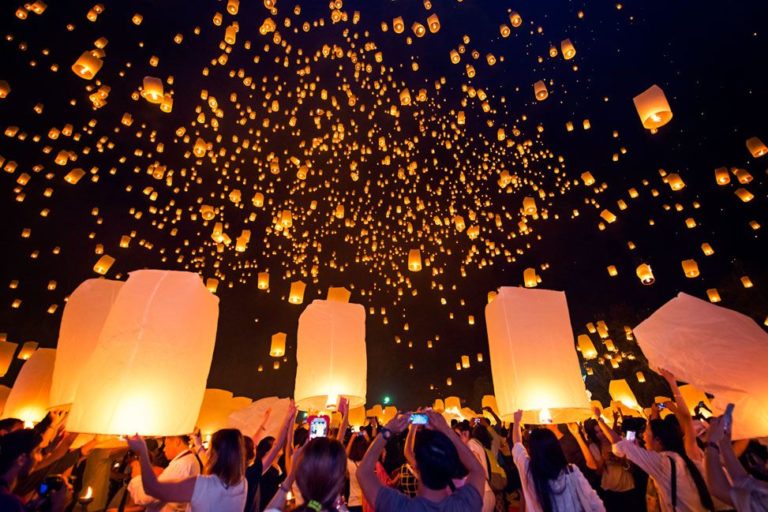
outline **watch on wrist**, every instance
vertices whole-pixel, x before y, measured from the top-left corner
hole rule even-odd
[[[384,440],[388,440],[390,439],[392,434],[391,430],[387,429],[386,427],[382,427],[380,430],[381,435]]]

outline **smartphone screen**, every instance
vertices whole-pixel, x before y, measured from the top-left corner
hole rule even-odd
[[[328,421],[327,417],[323,416],[316,416],[310,418],[309,425],[309,438],[313,439],[317,437],[327,437],[328,427]]]
[[[666,405],[663,403],[658,403],[657,406],[659,410],[661,410],[666,409]]]
[[[725,412],[723,416],[723,428],[725,431],[729,431],[731,427],[732,423],[732,416],[734,407],[734,403],[727,404]]]
[[[636,432],[634,431],[627,431],[626,434],[626,439],[629,441],[635,441],[636,437]]]
[[[428,422],[428,418],[427,414],[421,413],[412,413],[409,418],[409,423],[416,425],[426,425]]]

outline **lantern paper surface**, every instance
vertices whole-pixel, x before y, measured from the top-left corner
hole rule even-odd
[[[4,407],[3,418],[18,418],[26,422],[38,422],[44,418],[48,408],[52,377],[56,353],[56,349],[44,348],[35,351],[22,367],[11,390]]]
[[[51,388],[50,404],[54,406],[72,403],[84,368],[95,348],[104,323],[123,283],[122,282],[103,279],[88,279],[78,286],[70,296],[64,308],[57,346],[57,353]]]
[[[204,438],[227,426],[227,418],[233,411],[233,396],[232,392],[221,389],[209,388],[211,389],[205,389],[196,424]]]
[[[267,397],[253,402],[246,407],[230,413],[225,424],[229,428],[237,428],[245,435],[252,437],[258,433],[258,429],[263,425],[265,428],[262,437],[269,436],[278,438],[290,405],[290,400],[286,398],[281,399],[277,397]]]
[[[517,409],[524,410],[523,422],[531,424],[551,422],[558,423],[577,421],[590,416],[590,407],[575,350],[565,294],[557,291],[508,287],[502,287],[496,299],[485,307],[492,373],[496,399],[502,419],[510,420]]]
[[[365,332],[365,310],[362,305],[332,301],[314,300],[302,313],[299,319],[297,338],[297,369],[294,396],[299,409],[321,409],[331,403],[335,404],[341,396],[348,397],[350,408],[366,404],[366,392],[367,364]]]
[[[8,386],[0,385],[0,418],[4,417],[3,414],[4,407],[11,390]]]
[[[18,344],[10,342],[4,341],[0,341],[0,377],[4,376],[9,368],[14,356],[18,346]]]
[[[715,397],[712,403],[714,414],[722,414],[729,402],[735,403],[733,433],[735,439],[768,436],[768,375],[764,370],[768,364],[768,334],[752,319],[742,314],[684,294],[680,293],[634,329],[635,336],[651,366],[665,368],[673,373],[678,380],[691,384]]]
[[[84,368],[67,423],[67,431],[106,434],[124,434],[134,432],[147,436],[183,435],[193,431],[203,397],[214,348],[218,313],[218,299],[206,289],[199,275],[193,273],[155,270],[143,270],[130,273],[129,279],[123,285],[106,319],[95,350]]]

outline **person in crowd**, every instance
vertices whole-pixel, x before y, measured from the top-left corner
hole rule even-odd
[[[711,420],[707,434],[706,459],[707,480],[713,495],[739,512],[768,512],[768,482],[759,480],[750,475],[739,461],[733,448],[732,438],[732,425],[722,417],[716,417]]]
[[[389,438],[403,432],[408,424],[409,414],[398,415],[382,428],[371,444],[358,468],[358,479],[364,495],[369,502],[375,504],[375,509],[380,512],[442,511],[447,512],[480,512],[483,506],[482,497],[485,487],[485,470],[469,449],[450,428],[443,416],[433,411],[427,411],[428,424],[416,433],[414,449],[415,471],[419,480],[418,495],[412,498],[384,486],[375,475],[375,465]],[[468,472],[464,485],[456,490],[452,479],[462,464]]]
[[[164,438],[163,453],[169,463],[157,477],[160,482],[178,481],[199,475],[203,469],[202,463],[195,453],[189,449],[190,440],[188,436],[173,436]],[[188,504],[170,503],[163,502],[145,493],[142,483],[140,461],[134,460],[131,464],[131,473],[132,477],[127,487],[134,504],[145,506],[146,512],[168,512],[183,511],[190,512],[191,508]]]
[[[238,429],[221,429],[213,434],[203,474],[174,482],[160,481],[153,471],[146,443],[139,435],[128,438],[129,447],[138,455],[141,469],[141,475],[144,492],[162,502],[190,503],[192,512],[243,512],[247,496],[247,486],[245,478],[245,453],[243,437]]]
[[[589,440],[588,448],[597,466],[597,472],[600,477],[600,488],[598,492],[602,499],[608,512],[618,511],[636,511],[645,510],[644,503],[638,502],[634,479],[629,461],[625,458],[615,456],[612,452],[611,443],[599,427],[596,420],[591,418],[584,422],[584,429]]]
[[[556,435],[551,430],[544,428],[535,429],[530,433],[528,450],[522,443],[522,410],[514,413],[513,443],[513,459],[520,474],[527,512],[603,512],[605,508],[602,501],[577,466],[568,462]]]
[[[419,485],[415,470],[416,462],[414,450],[416,434],[419,430],[417,426],[409,425],[405,438],[403,443],[401,435],[395,436],[391,436],[387,443],[392,449],[388,451],[397,462],[393,480],[399,492],[411,498],[417,495]]]
[[[474,425],[478,428],[473,429],[469,421],[464,420],[456,424],[453,430],[470,450],[484,470],[485,480],[483,494],[483,512],[491,512],[495,507],[495,495],[489,483],[490,476],[489,471],[489,465],[485,448],[490,448],[491,438],[485,429],[479,425]]]
[[[23,429],[24,427],[24,422],[17,418],[7,418],[0,420],[0,437],[8,433]]]
[[[338,440],[325,437],[319,437],[309,441],[294,454],[292,462],[292,467],[285,479],[280,485],[277,492],[266,508],[264,512],[279,512],[283,510],[292,485],[296,483],[305,502],[293,510],[300,511],[311,510],[315,512],[323,512],[340,510],[347,511],[346,507],[343,503],[343,494],[346,478],[347,458],[344,447]]]
[[[21,498],[14,493],[15,488],[19,480],[26,478],[32,471],[36,463],[40,461],[40,445],[42,441],[42,434],[32,429],[20,429],[9,432],[0,437],[0,509],[4,512],[25,512],[43,510],[54,512],[63,512],[71,499],[71,489],[66,481],[62,481],[59,489],[53,489],[48,496],[40,496],[29,503],[24,504]]]
[[[349,482],[349,496],[347,502],[350,512],[362,512],[363,508],[363,496],[357,476],[357,472],[359,464],[365,454],[369,443],[363,433],[352,435],[347,446],[347,471]]]

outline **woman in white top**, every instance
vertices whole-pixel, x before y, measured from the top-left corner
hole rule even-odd
[[[522,411],[518,411],[514,414],[513,439],[513,459],[520,474],[526,509],[527,512],[605,512],[605,508],[600,498],[577,467],[568,463],[557,438],[554,433],[547,429],[536,429],[531,432],[529,441],[530,455],[522,443],[521,423]]]
[[[145,493],[165,502],[190,502],[192,512],[242,512],[246,502],[247,486],[245,478],[245,454],[243,437],[238,429],[222,429],[213,434],[207,462],[202,475],[174,482],[159,482],[151,466],[146,444],[138,434],[128,439],[129,446],[139,457],[143,485]]]

